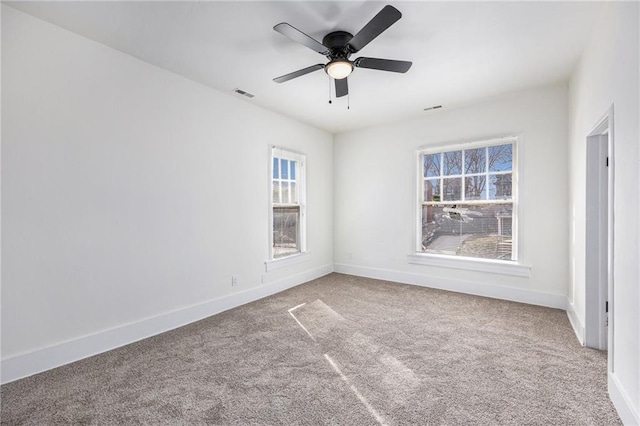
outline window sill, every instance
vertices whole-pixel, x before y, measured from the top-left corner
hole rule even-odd
[[[272,271],[308,260],[309,252],[302,252],[285,257],[273,260],[265,261],[265,268],[266,272]]]
[[[451,256],[428,254],[410,254],[408,257],[408,263],[413,264],[425,265],[484,272],[524,277],[530,277],[531,267],[513,262],[508,261],[484,259],[464,258]]]

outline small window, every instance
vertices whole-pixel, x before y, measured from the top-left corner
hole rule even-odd
[[[457,149],[445,148],[419,151],[419,194],[418,253],[435,254],[499,260],[516,260],[516,252],[514,244],[516,237],[514,204],[516,197],[514,182],[516,138],[508,138],[495,141],[471,143]]]
[[[305,181],[304,177],[305,165],[305,156],[300,154],[273,147],[271,165],[271,233],[272,237],[271,246],[271,259],[277,259],[305,252]]]

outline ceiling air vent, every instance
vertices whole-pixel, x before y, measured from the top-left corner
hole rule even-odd
[[[241,89],[237,88],[236,88],[233,90],[234,92],[246,97],[251,98],[255,97],[256,96],[252,94]]]
[[[433,106],[425,108],[424,107],[424,111],[428,111],[437,109],[442,108],[442,105],[435,105],[437,106]]]

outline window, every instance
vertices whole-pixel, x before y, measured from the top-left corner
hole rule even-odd
[[[271,209],[272,213],[271,228],[272,239],[271,244],[271,259],[277,259],[305,252],[305,156],[300,154],[287,151],[274,147],[272,151],[271,172]]]
[[[516,199],[514,180],[516,173],[516,138],[506,138],[498,140],[480,142],[458,146],[454,149],[424,150],[419,152],[419,194],[418,253],[423,253],[498,260],[516,260],[515,240],[516,235],[514,203]]]

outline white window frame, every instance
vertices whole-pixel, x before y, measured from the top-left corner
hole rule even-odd
[[[269,177],[268,181],[269,195],[269,260],[265,262],[266,270],[268,271],[299,262],[305,259],[307,255],[306,244],[306,155],[286,149],[273,146],[270,151],[269,162]],[[279,158],[298,162],[295,181],[298,194],[298,203],[286,204],[279,204],[282,206],[298,206],[300,211],[299,226],[299,245],[300,251],[283,257],[274,258],[273,241],[274,200],[273,199],[273,163],[274,158]]]
[[[521,149],[519,137],[514,135],[496,138],[477,140],[462,143],[442,144],[420,147],[416,153],[416,186],[415,199],[416,203],[414,229],[414,253],[408,256],[408,262],[414,264],[454,268],[527,277],[530,275],[530,267],[519,262],[519,247],[520,233],[519,220],[520,214],[519,210],[520,155]],[[513,144],[512,157],[512,194],[511,198],[512,210],[512,225],[513,239],[511,260],[489,259],[429,253],[422,252],[422,200],[424,188],[423,159],[424,155],[463,150],[469,150],[484,147],[509,144]],[[503,204],[504,200],[484,200],[452,201],[448,203],[469,204]],[[461,197],[463,198],[465,189],[464,176],[464,162],[462,174],[448,177],[462,177]],[[444,199],[443,187],[439,193]],[[441,204],[448,204],[446,200]],[[486,187],[487,194],[490,188]],[[467,176],[478,174],[472,173]]]

